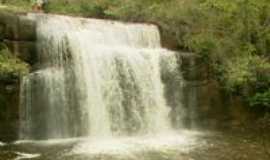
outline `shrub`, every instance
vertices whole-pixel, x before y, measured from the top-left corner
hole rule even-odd
[[[20,60],[14,56],[12,56],[10,52],[6,49],[2,49],[1,51],[0,49],[0,78],[2,79],[13,78],[17,78],[24,74],[26,74],[29,70],[29,66],[25,63]]]
[[[268,107],[266,108],[270,109],[270,89],[267,90],[267,91],[260,93],[261,92],[257,93],[249,99],[250,105],[254,107]]]

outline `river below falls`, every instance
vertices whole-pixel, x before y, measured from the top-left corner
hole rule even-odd
[[[258,135],[245,132],[209,132],[187,131],[182,131],[178,133],[172,133],[152,136],[132,137],[134,138],[126,137],[110,139],[105,138],[101,140],[83,138],[41,141],[19,141],[8,144],[1,143],[0,148],[0,160],[269,160],[270,139],[265,138],[261,135]]]

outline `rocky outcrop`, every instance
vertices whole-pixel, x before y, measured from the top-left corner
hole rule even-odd
[[[34,21],[26,17],[26,15],[20,14],[11,13],[6,11],[0,11],[0,40],[5,43],[8,48],[18,57],[23,60],[31,64],[35,62],[36,53],[35,55],[36,47],[35,43],[36,39],[36,26]]]
[[[254,115],[250,113],[246,104],[242,101],[240,97],[233,96],[226,94],[222,88],[217,82],[210,77],[209,73],[209,69],[207,65],[201,57],[195,54],[189,53],[182,53],[181,56],[182,66],[181,64],[181,69],[184,81],[182,88],[183,95],[181,100],[183,104],[186,109],[186,125],[191,128],[199,128],[222,129],[238,127],[244,124],[254,116]]]
[[[33,41],[17,41],[6,39],[5,38],[4,42],[6,45],[14,55],[18,57],[24,61],[30,64],[34,64],[36,61],[36,43]]]
[[[240,97],[237,97],[226,94],[222,88],[209,74],[209,68],[202,57],[192,53],[186,53],[180,52],[178,58],[180,64],[179,73],[166,73],[162,75],[162,79],[165,85],[165,94],[168,104],[172,110],[170,117],[172,117],[172,123],[176,128],[180,128],[184,127],[194,129],[232,129],[241,126],[256,115],[251,114],[246,104],[242,101]]]
[[[5,11],[0,11],[0,43],[5,44],[12,53],[27,63],[32,64],[36,61],[35,57],[36,49],[36,31],[35,22],[32,21],[26,18],[26,16],[22,14],[16,14],[11,12]],[[0,137],[0,141],[11,141],[18,138],[19,122],[19,101],[20,85],[19,78],[15,76],[0,76]]]
[[[17,138],[18,136],[19,118],[19,80],[17,79],[5,79],[7,80],[0,79],[0,103],[1,107],[0,118],[0,141],[11,141]]]

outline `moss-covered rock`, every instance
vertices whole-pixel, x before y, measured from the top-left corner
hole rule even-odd
[[[19,13],[15,13],[4,11],[0,11],[0,23],[4,28],[4,33],[3,35],[4,39],[14,40],[21,41],[34,41],[36,38],[36,31],[35,22],[27,18],[23,15],[17,14]]]
[[[28,64],[27,64],[13,55],[7,50],[5,49],[0,51],[0,77],[3,77],[0,79],[5,79],[9,77],[12,77],[17,78],[24,74],[28,73],[29,69],[29,68]]]
[[[16,41],[4,40],[4,42],[6,45],[10,50],[13,54],[14,55],[20,59],[30,64],[34,64],[36,61],[36,43],[32,41]]]
[[[13,55],[6,49],[2,49],[1,51],[0,49],[0,141],[8,141],[13,140],[17,138],[18,129],[19,125],[19,105],[20,79],[22,75],[27,73],[29,69],[28,65],[24,62],[20,60]]]
[[[182,63],[181,68],[183,76],[184,79],[188,81],[204,81],[209,79],[209,69],[207,64],[205,63],[204,62],[203,57],[193,53],[183,53],[182,51],[181,55],[181,59]]]

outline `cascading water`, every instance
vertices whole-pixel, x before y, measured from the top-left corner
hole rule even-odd
[[[161,48],[159,33],[157,27],[153,25],[133,24],[128,24],[117,22],[92,19],[74,18],[62,16],[45,15],[41,14],[37,15],[28,15],[37,21],[38,45],[38,61],[37,70],[26,76],[23,80],[21,92],[21,139],[44,139],[59,138],[82,137],[111,137],[152,134],[165,132],[172,129],[169,114],[170,110],[164,97],[164,88],[161,78],[162,72],[174,72],[178,69],[177,60],[175,53]]]

